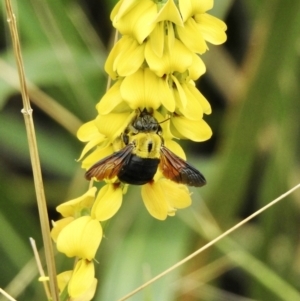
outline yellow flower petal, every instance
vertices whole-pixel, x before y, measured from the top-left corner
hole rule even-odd
[[[191,199],[189,191],[186,185],[176,183],[171,181],[167,179],[161,179],[158,181],[161,186],[163,191],[165,191],[165,198],[166,198],[170,208],[170,212],[173,213],[176,209],[180,209],[185,208],[191,205],[192,202]]]
[[[206,122],[203,119],[199,120],[192,120],[188,119],[183,116],[176,116],[171,119],[171,130],[174,135],[175,136],[179,138],[188,139],[199,142],[207,140],[212,136],[212,132],[210,128]]]
[[[137,5],[133,6],[129,9],[128,9],[127,13],[123,14],[121,18],[115,17],[113,21],[113,26],[119,30],[121,34],[126,35],[131,35],[141,44],[154,28],[156,24],[153,21],[157,14],[157,5],[151,0],[145,0],[143,1],[138,1]]]
[[[186,158],[186,156],[183,149],[182,148],[178,143],[173,140],[165,140],[165,146],[178,156],[183,159],[185,160]]]
[[[58,274],[57,277],[57,281],[60,294],[63,291],[70,280],[73,272],[72,270],[69,270]]]
[[[160,89],[163,84],[163,80],[155,75],[152,71],[148,69],[140,69],[135,73],[125,78],[120,88],[121,94],[124,100],[126,100],[129,105],[132,109],[143,108],[153,108],[155,111],[160,106],[162,101],[166,97]]]
[[[170,21],[180,26],[183,26],[183,22],[180,14],[174,1],[172,0],[168,0],[162,7],[154,21],[155,22],[166,21]]]
[[[97,162],[106,157],[110,155],[114,152],[113,146],[110,144],[102,148],[98,148],[85,158],[82,162],[82,168],[84,169],[88,169]]]
[[[177,26],[177,32],[180,39],[186,46],[188,48],[192,51],[196,53],[203,54],[208,48],[202,34],[201,28],[200,28],[198,23],[192,18],[190,18],[185,22],[184,27],[181,27]]]
[[[190,95],[196,99],[202,107],[203,113],[207,114],[211,114],[212,110],[210,105],[206,98],[205,98],[195,86],[194,84],[190,83],[186,83],[183,88],[185,91],[189,91]]]
[[[191,80],[196,80],[202,75],[206,72],[206,67],[203,61],[200,57],[200,56],[195,53],[193,53],[193,61],[191,65],[188,70],[189,70],[189,78],[193,79]]]
[[[91,213],[92,217],[100,221],[104,221],[112,217],[119,209],[121,207],[123,194],[121,188],[117,187],[113,184],[108,184],[101,188],[101,189],[98,194],[94,205]]]
[[[54,222],[52,222],[53,224],[53,228],[51,230],[51,237],[55,243],[57,240],[58,235],[59,235],[63,228],[73,221],[74,221],[74,217],[67,217],[65,218],[64,218]]]
[[[92,283],[89,289],[84,292],[86,293],[84,293],[78,297],[74,298],[73,298],[69,301],[89,301],[93,299],[96,291],[97,286],[97,282],[98,282],[96,278],[94,278]]]
[[[150,46],[155,55],[161,58],[163,54],[164,46],[164,41],[165,31],[164,22],[159,22],[155,27],[151,33],[149,37],[149,41],[146,43],[150,43]]]
[[[84,258],[89,260],[93,259],[102,239],[102,229],[100,224],[97,220],[93,219],[89,216],[84,216],[74,220],[62,229],[57,239],[57,247],[58,251],[63,253],[70,257],[77,257]]]
[[[94,296],[96,290],[97,284],[97,280],[98,279],[94,278],[90,287],[86,290],[85,290],[83,294],[78,297],[74,298],[71,298],[70,301],[91,301]],[[71,270],[60,273],[60,274],[57,275],[57,279],[59,291],[60,293],[63,292],[63,291],[68,284],[73,274],[73,271]]]
[[[124,102],[125,106],[126,104],[122,98],[120,92],[120,86],[123,80],[119,80],[107,91],[96,106],[97,110],[100,115],[105,115],[112,112],[114,109],[114,113],[118,113],[120,112],[116,112],[116,108],[120,107]],[[97,130],[99,129],[96,126]]]
[[[165,220],[167,218],[168,212],[168,205],[165,199],[165,195],[160,185],[157,184],[157,182],[154,182],[143,185],[141,191],[143,201],[148,211],[151,215],[157,219],[161,220]]]
[[[173,89],[173,93],[176,104],[176,106],[180,109],[185,109],[188,104],[188,101],[187,96],[182,87],[181,84],[177,78],[173,75],[171,75],[171,78],[174,84],[171,86],[175,86]]]
[[[186,83],[182,83],[181,85],[187,99],[187,103],[186,106],[184,106],[178,105],[180,113],[189,119],[195,120],[199,120],[203,115],[203,108],[201,104],[201,102],[207,102],[203,95],[195,88],[195,90],[192,90],[193,85],[187,85]],[[196,95],[196,91],[198,92]]]
[[[113,113],[105,115],[98,115],[95,120],[95,123],[100,133],[106,136],[110,142],[114,141],[118,136],[120,136],[132,119],[132,114],[129,113],[131,112],[126,112],[122,113]]]
[[[137,41],[129,36],[123,36],[112,49],[109,55],[105,65],[105,70],[114,80],[119,76],[125,77],[137,71],[141,66],[144,60],[144,51],[145,45],[144,43],[140,45]]]
[[[82,260],[78,260],[68,285],[68,293],[70,297],[75,298],[76,298],[84,294],[90,289],[94,282],[94,274],[95,276],[94,263],[90,261],[84,259],[80,259]]]
[[[211,15],[207,14],[197,14],[199,15],[195,15],[195,21],[197,22],[202,34],[203,38],[207,41],[213,44],[217,45],[221,44],[225,42],[227,38],[225,31],[227,27],[225,23],[219,19]]]
[[[99,145],[106,140],[105,136],[99,133],[99,135],[98,137],[93,139],[87,143],[83,149],[81,154],[77,161],[81,161],[84,156],[92,149],[96,146]]]
[[[196,0],[179,0],[179,6],[182,17],[184,22],[189,18],[194,16],[196,14],[203,13],[209,10],[213,7],[213,0],[200,0],[202,1]]]
[[[74,216],[74,217],[79,216],[82,210],[88,208],[88,209],[92,207],[92,205],[94,202],[97,189],[96,187],[92,187],[85,193],[81,196],[79,197],[63,203],[60,205],[56,207],[56,211],[60,213],[61,215],[65,217]]]
[[[165,37],[165,43],[163,55],[162,57],[158,57],[152,49],[151,44],[147,43],[145,50],[145,58],[151,70],[156,73],[157,76],[161,77],[166,74],[169,74],[175,72],[183,73],[192,65],[193,61],[193,53],[180,41],[174,38],[174,43],[172,48],[169,47],[168,41],[168,37]]]
[[[89,141],[97,137],[99,137],[99,132],[96,126],[95,121],[96,120],[93,120],[83,124],[78,130],[77,132],[77,136],[80,141],[85,142]]]
[[[172,93],[172,89],[170,89],[167,77],[166,79],[162,79],[158,81],[159,97],[163,106],[170,112],[174,112],[175,110],[176,105],[175,100]]]
[[[112,11],[111,16],[111,20],[118,20],[130,10],[141,0],[120,0],[115,6]]]

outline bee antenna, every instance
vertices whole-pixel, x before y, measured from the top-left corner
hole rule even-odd
[[[170,117],[158,123],[161,124],[171,119],[170,118]]]

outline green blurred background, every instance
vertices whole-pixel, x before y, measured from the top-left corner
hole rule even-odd
[[[190,162],[205,174],[209,185],[200,189],[193,189],[193,205],[164,222],[154,220],[146,211],[141,201],[140,188],[131,187],[118,214],[105,227],[105,236],[97,256],[97,272],[99,287],[94,300],[116,300],[189,254],[299,182],[299,129],[300,105],[299,101],[300,7],[300,0],[216,0],[212,14],[225,20],[228,26],[228,40],[224,46],[212,46],[204,58],[208,71],[199,81],[198,87],[212,104],[213,113],[205,119],[213,127],[214,137],[205,143],[182,142]],[[105,91],[106,79],[103,67],[113,36],[109,15],[116,1],[102,0],[72,0],[57,1],[32,0],[28,1],[12,1],[17,20],[32,105],[50,218],[59,219],[55,206],[84,192],[88,184],[83,177],[84,173],[76,161],[83,146],[74,136],[80,124],[94,118],[96,114],[95,105]],[[213,247],[129,300],[239,301],[300,300],[300,247],[299,243],[300,191],[295,193],[267,211]],[[42,243],[24,123],[21,112],[22,104],[18,88],[18,81],[3,1],[0,6],[0,142],[0,287],[5,289],[18,300],[45,300],[41,284],[36,281],[38,277],[28,238],[33,237],[41,249]],[[71,268],[72,261],[58,254],[56,258],[58,272]]]

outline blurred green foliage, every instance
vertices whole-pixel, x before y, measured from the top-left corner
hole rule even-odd
[[[130,188],[120,212],[105,226],[105,238],[97,255],[99,287],[95,300],[116,300],[170,266],[290,188],[299,182],[299,119],[300,113],[299,92],[300,0],[229,1],[215,1],[213,13],[228,23],[228,42],[222,47],[211,46],[204,58],[208,71],[199,82],[200,89],[212,104],[213,114],[206,119],[214,131],[213,140],[203,143],[185,144],[190,161],[206,175],[209,184],[201,190],[193,190],[193,206],[162,222],[154,220],[146,211],[142,203],[139,188]],[[75,134],[80,124],[94,118],[96,104],[105,91],[106,79],[103,69],[104,62],[111,45],[113,33],[109,20],[109,13],[116,1],[48,1],[33,0],[13,2],[22,44],[22,51],[32,104],[50,217],[56,219],[55,207],[61,202],[79,195],[88,187],[79,165],[76,161],[83,146],[76,138]],[[278,300],[293,301],[300,300],[300,260],[299,227],[300,194],[298,191],[221,242],[135,296],[130,300]],[[4,6],[0,5],[1,28],[0,35],[0,214],[1,262],[0,285],[19,300],[45,300],[27,238],[32,237],[42,246],[24,123],[20,111],[22,107]],[[57,254],[57,271],[71,268],[72,262]]]

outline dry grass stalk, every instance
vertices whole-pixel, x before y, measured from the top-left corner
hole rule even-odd
[[[50,233],[50,229],[47,209],[40,164],[34,126],[32,115],[32,109],[30,105],[26,83],[24,68],[22,58],[15,17],[12,10],[10,0],[6,0],[7,22],[8,22],[12,39],[13,47],[17,65],[21,90],[23,105],[22,113],[24,117],[30,154],[30,158],[33,171],[34,182],[37,200],[44,246],[47,267],[50,280],[50,288],[52,300],[57,301],[59,300],[56,276],[56,271],[53,253],[53,248]]]

